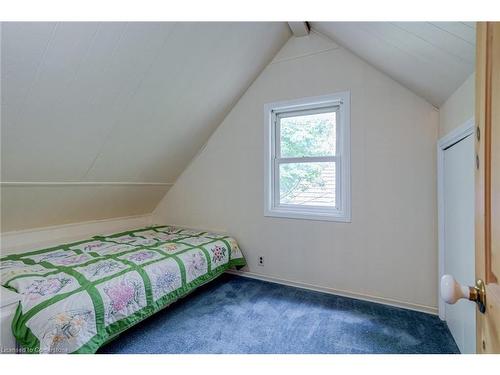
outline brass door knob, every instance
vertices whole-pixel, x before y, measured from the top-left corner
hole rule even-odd
[[[486,296],[485,285],[482,280],[478,279],[475,286],[465,286],[458,283],[452,275],[447,274],[441,277],[441,296],[444,301],[449,304],[453,304],[462,298],[467,299],[476,303],[480,312],[483,313],[486,311]]]

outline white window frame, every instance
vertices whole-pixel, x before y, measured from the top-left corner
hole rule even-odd
[[[265,129],[265,200],[264,215],[271,217],[346,222],[351,222],[351,187],[350,164],[350,91],[345,91],[328,95],[269,103],[264,105]],[[279,132],[280,123],[278,119],[312,111],[316,113],[333,109],[337,112],[337,118],[336,156],[285,158],[276,158],[279,153]],[[334,161],[336,165],[336,207],[306,206],[279,204],[279,164],[294,162],[313,162],[316,161]]]

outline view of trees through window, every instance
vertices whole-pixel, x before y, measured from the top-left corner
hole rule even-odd
[[[279,163],[280,204],[287,204],[322,206],[335,206],[335,180],[336,166],[334,161],[320,161],[294,162]],[[291,158],[336,156],[336,111],[324,113],[280,118],[280,150],[282,159]]]

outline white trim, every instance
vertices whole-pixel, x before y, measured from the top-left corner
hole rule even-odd
[[[264,216],[327,221],[351,222],[351,184],[350,161],[350,91],[345,91],[327,95],[264,104],[264,122],[265,128],[264,135],[265,139],[264,178],[264,189],[265,193],[264,206]],[[339,113],[339,122],[337,126],[337,155],[329,157],[283,158],[275,157],[281,155],[275,140],[279,131],[279,126],[276,122],[281,112],[299,112],[334,107]],[[279,192],[276,169],[277,164],[289,162],[307,162],[310,161],[334,161],[336,166],[336,188],[337,208],[313,206],[301,207],[297,206],[287,207],[281,205],[276,207],[275,202],[279,200],[276,196]]]
[[[444,215],[444,152],[447,148],[468,136],[474,133],[474,118],[471,118],[462,125],[449,133],[440,139],[439,140],[437,146],[437,180],[438,218],[438,301],[438,313],[441,320],[445,320],[445,303],[440,296],[440,279],[444,275],[445,257],[444,228],[445,230]]]
[[[0,186],[76,186],[80,185],[89,186],[102,186],[106,185],[117,186],[172,186],[173,183],[147,182],[110,182],[88,181],[61,182],[30,181],[8,181],[4,182],[0,182]]]
[[[87,238],[88,236],[101,235],[105,235],[120,231],[151,225],[151,214],[144,214],[124,217],[104,219],[46,227],[15,231],[5,232],[0,234],[0,250],[2,255],[18,252],[23,252],[50,246],[54,246],[65,242],[69,242]]]
[[[292,281],[284,279],[246,271],[227,270],[227,273],[249,278],[285,285],[303,289],[321,292],[365,301],[387,305],[430,314],[437,315],[438,311],[436,307],[411,303],[403,301],[382,297],[373,296],[349,291],[326,287],[305,283]]]
[[[278,164],[299,163],[322,162],[337,162],[339,158],[338,156],[320,156],[316,157],[290,157],[280,158],[277,161]]]
[[[438,142],[438,147],[443,150],[455,143],[466,137],[474,132],[474,118],[470,118],[470,119],[460,126],[461,127],[456,128],[441,138]]]

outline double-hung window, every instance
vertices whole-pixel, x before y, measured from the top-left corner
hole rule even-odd
[[[349,91],[331,95],[274,103],[265,105],[266,148],[265,173],[265,215],[291,218],[350,222],[351,218],[350,191],[350,129],[349,124],[350,98]]]

